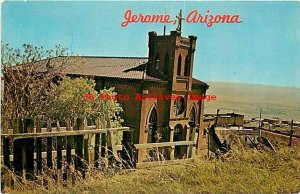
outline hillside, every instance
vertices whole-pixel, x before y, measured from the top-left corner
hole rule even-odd
[[[216,113],[216,110],[220,107],[221,113],[226,112],[232,112],[233,110],[237,113],[245,114],[247,118],[255,117],[259,116],[260,108],[263,109],[262,113],[262,117],[276,116],[282,119],[291,119],[300,120],[300,88],[292,88],[272,86],[261,85],[247,84],[233,83],[217,82],[207,82],[211,86],[206,94],[216,95],[218,99],[214,102],[209,102],[205,104],[205,113]]]
[[[48,189],[34,184],[25,184],[22,190],[7,190],[8,193],[24,194],[57,193],[61,194],[78,193],[92,194],[97,193],[119,194],[130,193],[137,193],[135,194],[146,193],[207,193],[296,193],[300,191],[300,165],[298,147],[281,148],[276,154],[268,151],[259,151],[240,146],[234,146],[231,152],[220,160],[215,159],[209,160],[202,158],[196,158],[194,163],[178,165],[163,166],[158,164],[156,167],[143,169],[122,171],[113,175],[98,173],[94,174],[87,179],[80,179],[73,185],[69,185],[65,187],[59,186],[54,182],[48,186]]]

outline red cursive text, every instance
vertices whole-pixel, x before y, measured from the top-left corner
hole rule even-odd
[[[170,23],[174,21],[170,21],[170,15],[166,14],[152,14],[154,15],[146,14],[141,14],[143,13],[137,14],[132,14],[132,9],[131,11],[130,9],[126,11],[124,15],[124,19],[125,19],[121,24],[122,27],[126,27],[129,23],[139,23],[137,22],[146,23]]]

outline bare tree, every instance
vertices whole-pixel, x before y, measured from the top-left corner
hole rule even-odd
[[[10,126],[13,119],[32,118],[47,114],[44,110],[48,110],[49,103],[49,98],[53,97],[52,91],[63,73],[64,69],[76,64],[78,61],[79,57],[70,57],[66,55],[66,49],[60,46],[56,46],[54,50],[46,50],[42,47],[36,47],[26,44],[23,45],[23,49],[13,49],[7,44],[2,44],[1,51],[2,52],[1,59],[1,88],[2,92],[1,101],[1,112],[2,122],[7,121]]]

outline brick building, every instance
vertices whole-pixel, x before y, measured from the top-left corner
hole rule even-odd
[[[209,128],[212,124],[215,124],[217,126],[221,126],[226,127],[235,126],[242,127],[244,123],[244,115],[231,112],[233,113],[216,114],[205,114],[204,117],[203,122],[204,120],[204,126],[205,128]]]
[[[192,100],[188,98],[188,94],[205,95],[209,85],[192,77],[194,62],[194,56],[197,36],[182,37],[180,31],[171,31],[171,35],[159,35],[155,32],[149,32],[149,42],[148,40],[149,53],[148,57],[83,57],[84,64],[68,70],[67,74],[77,75],[94,76],[96,81],[96,89],[114,87],[118,94],[130,96],[130,100],[120,100],[124,110],[122,114],[125,121],[124,125],[131,127],[133,130],[132,137],[133,143],[146,143],[176,141],[180,141],[191,140],[192,131],[195,130],[197,135],[197,153],[200,153],[207,148],[203,141],[203,130],[202,121],[204,105],[204,100]],[[149,98],[146,100],[136,100],[136,94],[161,95],[165,96],[172,95],[176,95],[176,99],[166,100],[162,100],[154,98]],[[185,154],[182,148],[175,148],[175,157],[180,157]],[[139,152],[139,160],[144,157],[145,153]],[[159,139],[157,134],[161,134]]]

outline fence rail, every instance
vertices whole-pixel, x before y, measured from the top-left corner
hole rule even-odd
[[[174,142],[168,142],[156,143],[140,144],[135,144],[136,149],[147,148],[155,148],[166,147],[181,146],[196,145],[196,142],[192,141],[176,141]]]
[[[56,137],[73,136],[90,134],[105,133],[111,132],[126,131],[130,131],[129,127],[112,128],[104,129],[98,129],[94,126],[88,126],[89,130],[79,131],[64,131],[54,132],[56,131],[50,132],[33,133],[29,133],[11,134],[2,134],[0,135],[4,138],[9,138],[13,140],[20,139],[29,138],[48,137]]]

